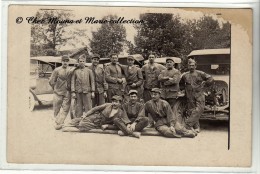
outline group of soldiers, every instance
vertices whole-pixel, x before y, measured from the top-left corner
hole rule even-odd
[[[49,82],[54,90],[54,98],[53,103],[55,124],[55,128],[65,131],[88,131],[94,129],[100,129],[104,130],[109,129],[114,130],[118,130],[118,134],[122,136],[140,137],[142,130],[146,127],[154,127],[161,135],[172,138],[183,137],[195,137],[200,131],[199,119],[204,110],[205,102],[205,97],[203,91],[204,85],[211,85],[214,79],[209,75],[196,69],[196,62],[192,59],[188,59],[188,67],[189,71],[181,74],[179,70],[174,68],[175,63],[173,58],[166,58],[166,66],[155,63],[156,55],[151,53],[148,58],[149,62],[141,68],[134,65],[135,60],[133,56],[128,56],[127,61],[127,65],[118,64],[118,54],[111,54],[110,58],[110,62],[105,68],[99,64],[100,57],[97,53],[91,57],[92,63],[90,67],[85,67],[86,59],[85,55],[81,55],[78,59],[78,66],[73,68],[68,66],[69,60],[69,56],[62,56],[62,65],[54,70]],[[187,118],[177,116],[177,111],[172,109],[182,89],[184,91],[187,99]],[[64,124],[64,122],[71,109],[71,122]]]

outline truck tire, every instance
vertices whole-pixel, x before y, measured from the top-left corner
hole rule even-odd
[[[34,110],[35,104],[36,103],[33,95],[30,91],[29,93],[29,110],[32,112]]]

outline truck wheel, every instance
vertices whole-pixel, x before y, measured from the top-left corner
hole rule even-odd
[[[35,105],[35,101],[34,97],[30,91],[29,93],[29,110],[32,111],[34,110]]]

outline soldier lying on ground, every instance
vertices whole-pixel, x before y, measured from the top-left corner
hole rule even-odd
[[[106,125],[106,128],[111,129],[119,129],[115,126],[118,126],[125,135],[131,136],[139,138],[140,137],[140,133],[138,132],[134,132],[129,130],[125,127],[123,126],[128,124],[131,122],[128,118],[126,112],[121,108],[122,97],[117,95],[112,97],[112,103],[107,103],[100,106],[97,106],[88,111],[87,113],[80,118],[78,118],[72,119],[70,123],[66,125],[64,125],[62,130],[65,132],[74,132],[79,131],[86,132],[92,129],[99,129],[104,128],[103,124],[104,125]]]

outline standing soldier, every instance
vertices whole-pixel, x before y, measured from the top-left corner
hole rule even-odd
[[[188,62],[188,66],[189,72],[187,72],[183,74],[180,82],[180,86],[185,86],[185,91],[187,100],[188,110],[187,115],[188,113],[188,117],[185,121],[187,128],[197,132],[199,134],[200,130],[199,120],[204,110],[205,104],[205,97],[203,89],[205,85],[205,84],[209,85],[213,82],[213,78],[209,75],[204,72],[196,70],[196,63],[193,59],[189,59]]]
[[[54,90],[53,97],[53,106],[55,122],[55,129],[61,129],[62,126],[65,120],[70,108],[71,96],[70,89],[70,77],[73,70],[72,68],[68,67],[69,61],[69,57],[65,55],[64,54],[61,59],[62,66],[55,68],[50,78],[49,84],[53,89]]]
[[[153,54],[151,53],[148,58],[149,61],[148,64],[147,64],[142,67],[142,71],[144,78],[144,89],[143,96],[144,102],[151,100],[151,89],[154,88],[160,88],[160,84],[158,80],[158,77],[161,72],[161,71],[166,69],[164,66],[154,62],[155,58],[156,60],[155,54]],[[149,123],[148,127],[153,127],[153,122],[151,117],[149,115]]]
[[[181,75],[180,71],[174,68],[174,59],[172,58],[167,58],[166,61],[166,67],[167,69],[162,71],[158,78],[158,79],[161,83],[162,87],[162,92],[161,97],[167,101],[171,106],[171,107],[175,104],[178,92],[179,92],[179,84],[181,76]]]
[[[161,90],[158,88],[153,88],[151,91],[152,95],[152,99],[145,103],[144,109],[143,109],[141,114],[139,115],[148,116],[149,113],[155,122],[155,129],[161,134],[166,137],[173,138],[181,137],[181,136],[185,137],[189,137],[193,138],[197,135],[192,131],[187,129],[177,121],[177,119],[172,110],[168,102],[164,100],[160,99]]]
[[[112,96],[116,95],[123,96],[124,92],[125,84],[126,82],[125,77],[124,77],[122,68],[118,64],[118,57],[116,54],[112,54],[110,59],[111,63],[107,65],[107,66],[105,69],[105,78],[108,84],[108,88],[107,95],[109,104],[110,103],[112,102]]]
[[[105,79],[105,75],[104,70],[99,64],[100,56],[98,54],[94,54],[92,57],[92,65],[89,67],[92,71],[94,76],[95,82],[95,97],[92,99],[93,107],[104,104],[105,102],[105,98],[107,98],[107,92],[108,86]]]
[[[92,72],[89,68],[85,67],[85,59],[86,61],[85,55],[81,55],[78,59],[79,64],[79,68],[75,70],[72,76],[71,85],[72,97],[75,98],[76,98],[76,117],[81,117],[83,114],[83,107],[85,112],[86,112],[92,108],[92,99],[90,99],[95,97],[95,82],[94,77]]]
[[[141,69],[135,66],[134,63],[135,60],[133,56],[128,56],[127,61],[128,65],[127,66],[123,65],[119,65],[123,68],[126,78],[126,83],[127,83],[125,88],[125,92],[126,96],[125,98],[129,98],[129,91],[132,90],[137,90],[138,94],[137,94],[139,99],[143,98],[142,97],[142,91],[143,78]]]

